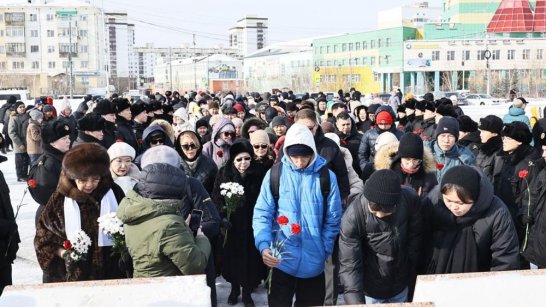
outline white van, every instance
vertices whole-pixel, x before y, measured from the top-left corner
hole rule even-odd
[[[4,104],[9,98],[11,96],[15,96],[18,102],[19,101],[26,101],[30,99],[29,97],[30,95],[28,90],[0,90],[0,106]]]

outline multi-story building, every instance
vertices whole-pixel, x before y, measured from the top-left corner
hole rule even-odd
[[[263,48],[267,44],[268,30],[268,18],[263,18],[251,15],[248,15],[244,18],[238,20],[236,26],[229,29],[229,38],[230,46],[239,49],[239,52],[243,57],[258,50]]]
[[[429,2],[417,2],[385,10],[378,12],[378,22],[377,29],[385,29],[399,27],[412,27],[421,28],[425,23],[437,22],[441,20],[441,15],[442,11],[441,7],[437,7],[429,6]]]
[[[31,96],[48,95],[60,95],[69,94],[70,77],[70,67],[73,73],[73,93],[85,93],[91,88],[104,88],[107,83],[105,69],[106,52],[105,48],[104,25],[102,11],[86,2],[74,1],[60,3],[45,1],[19,2],[0,4],[0,83],[3,88],[16,87],[22,87],[30,90]]]
[[[110,84],[113,85],[118,92],[124,92],[136,88],[136,84],[138,73],[138,64],[136,54],[134,49],[135,39],[135,29],[134,24],[128,23],[127,18],[127,13],[123,12],[109,12],[105,14],[105,24],[108,35],[108,45],[109,71]]]
[[[154,47],[154,43],[148,43],[143,47],[135,47],[134,51],[137,57],[138,79],[138,86],[147,88],[149,87],[153,87],[154,81],[154,70],[157,63],[164,63],[172,61],[186,59],[194,57],[200,57],[213,55],[217,54],[235,58],[241,58],[238,48],[225,48],[221,46],[205,48],[203,47],[192,48],[188,43],[181,47]]]

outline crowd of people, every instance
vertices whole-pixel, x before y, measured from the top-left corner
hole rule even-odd
[[[3,153],[14,150],[17,181],[26,182],[37,204],[35,248],[44,283],[107,279],[205,274],[213,306],[217,305],[215,279],[221,275],[232,285],[227,304],[236,305],[240,297],[245,306],[254,306],[252,294],[263,283],[268,290],[268,304],[274,306],[301,306],[335,305],[340,293],[347,304],[411,302],[417,275],[546,268],[546,249],[543,237],[546,219],[541,213],[546,202],[544,190],[546,179],[546,122],[540,120],[532,126],[525,115],[526,99],[515,98],[503,119],[491,114],[475,122],[457,105],[457,96],[436,99],[428,92],[421,101],[396,89],[386,103],[352,89],[345,93],[341,90],[330,100],[321,93],[314,99],[306,95],[298,99],[292,92],[234,94],[230,92],[214,94],[203,92],[148,94],[135,102],[114,94],[108,98],[87,96],[74,112],[66,99],[57,111],[51,101],[36,100],[36,104],[27,106],[13,97],[0,109],[0,119],[4,126],[0,147]],[[0,289],[11,283],[11,269],[20,241],[7,186],[0,172]],[[98,218],[114,214],[124,226],[123,250],[99,226]],[[70,239],[81,230],[91,238],[83,258],[74,257]],[[200,213],[198,229],[191,226],[194,211]],[[237,196],[225,190],[227,185],[240,186]]]

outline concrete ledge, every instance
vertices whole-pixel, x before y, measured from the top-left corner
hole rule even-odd
[[[118,307],[129,306],[189,306],[210,307],[210,289],[206,284],[206,275],[187,276],[165,277],[94,281],[9,286],[5,288],[4,292],[0,298],[0,306],[23,306],[27,307],[40,306],[53,306],[57,307],[72,306],[114,306]]]
[[[479,273],[453,274],[418,276],[413,302],[433,302],[435,306],[441,307],[458,306],[527,306],[546,306],[546,291],[544,291],[546,283],[546,270],[524,270],[520,271],[489,272]]]

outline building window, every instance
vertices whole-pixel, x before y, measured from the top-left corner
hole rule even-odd
[[[448,51],[447,52],[447,61],[454,61],[455,59],[455,52],[454,50],[450,50]]]
[[[39,52],[39,46],[37,45],[31,45],[31,53]]]
[[[382,48],[383,47],[382,44],[382,39],[378,39],[377,42],[378,48]]]
[[[80,68],[84,68],[84,69],[88,68],[88,66],[89,62],[87,61],[82,61],[80,64]]]
[[[522,53],[522,59],[525,60],[529,60],[530,58],[530,49],[524,49]]]
[[[355,49],[356,51],[360,50],[360,42],[356,42],[355,45]]]
[[[492,60],[500,60],[500,50],[493,50],[492,53]]]
[[[362,49],[364,50],[368,49],[368,46],[367,41],[363,41],[362,44]]]
[[[327,61],[326,62],[326,66],[331,66],[331,62],[329,60]]]
[[[382,65],[382,58],[383,57],[379,56],[377,58],[377,63],[378,65]]]
[[[24,27],[8,27],[6,30],[6,36],[11,37],[24,37]]]
[[[82,76],[81,79],[81,85],[89,85],[89,77],[87,76]]]
[[[4,15],[2,14],[0,14],[0,22],[4,20]]]
[[[514,60],[515,58],[515,50],[513,49],[509,50],[507,52],[507,59],[510,60]]]
[[[16,62],[12,62],[12,69],[24,69],[24,62],[22,61],[14,61]]]
[[[52,14],[47,14],[46,17],[47,22],[48,21],[52,21],[54,19],[54,15]]]
[[[70,68],[70,62],[68,61],[63,61],[62,63],[62,67],[65,68]]]
[[[55,63],[54,61],[50,61],[49,63],[48,61],[48,68],[51,69],[55,69]]]
[[[342,45],[342,52],[346,52],[347,50],[347,45],[348,44],[344,43]]]
[[[329,54],[330,52],[330,46],[326,46],[326,53]]]
[[[353,49],[353,43],[349,43],[348,46],[349,47],[348,51],[352,51]]]
[[[375,56],[371,56],[373,57],[370,57],[370,65],[373,66],[375,65]]]
[[[485,50],[478,50],[477,53],[477,60],[484,60],[485,58],[484,53],[485,55]]]
[[[337,51],[337,45],[333,45],[333,53],[336,53]]]
[[[88,31],[86,30],[79,30],[79,36],[82,37],[87,37],[88,35]]]
[[[3,37],[4,35],[4,30],[0,30],[0,37]],[[1,16],[1,15],[0,14],[0,16]]]
[[[0,45],[0,54],[4,54],[5,52],[5,47]]]
[[[47,30],[47,37],[54,37],[54,30]]]
[[[323,54],[323,46],[320,46],[319,49],[319,54]]]
[[[54,53],[55,51],[55,46],[48,46],[48,53]]]
[[[37,61],[33,61],[32,64],[32,69],[39,69],[39,62]]]
[[[87,21],[87,15],[80,15],[80,21]]]
[[[356,66],[357,65],[359,64],[359,58],[355,58],[354,60],[356,61],[354,61]]]
[[[386,57],[385,55],[385,64],[388,64],[386,65],[390,64],[391,60],[391,56],[387,55]]]
[[[7,53],[13,55],[20,55],[25,53],[26,52],[24,43],[10,43],[6,44]]]
[[[375,40],[371,40],[370,43],[370,49],[375,49]]]
[[[38,37],[38,30],[32,30],[30,31],[31,37]]]
[[[431,56],[432,61],[438,61],[440,58],[440,51],[436,50],[438,51],[432,51],[432,58]]]
[[[37,15],[35,14],[30,14],[30,21],[32,22],[36,22],[37,20]]]
[[[362,63],[363,65],[367,65],[368,63],[367,59],[368,61],[368,58],[367,57],[363,57]]]
[[[537,49],[537,60],[542,60],[543,58],[543,49]]]
[[[86,45],[80,45],[79,48],[79,52],[82,53],[88,53],[88,46]]]
[[[462,53],[462,57],[463,61],[466,61],[470,60],[470,50],[463,50]]]
[[[385,47],[390,47],[391,43],[391,39],[390,38],[386,38],[385,41]]]
[[[0,62],[0,70],[5,70],[6,68],[6,62]]]

